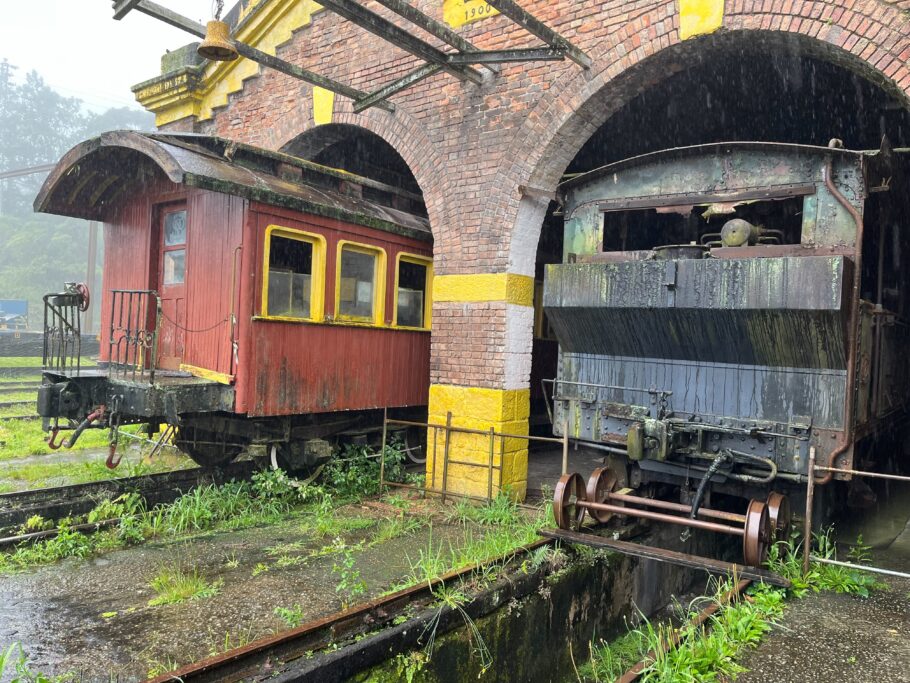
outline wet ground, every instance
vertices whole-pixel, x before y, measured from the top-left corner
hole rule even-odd
[[[750,671],[736,679],[740,683],[792,683],[837,681],[841,683],[910,683],[910,578],[880,577],[889,586],[888,590],[876,591],[868,598],[825,593],[791,601],[778,627],[742,662]],[[865,542],[873,546],[873,565],[910,573],[910,487],[895,487],[890,496],[867,515],[857,515],[847,523],[842,523],[839,533],[842,542],[852,542],[860,532]]]
[[[400,514],[391,506],[379,503],[346,507],[339,515],[371,526],[338,534],[349,547],[364,541],[365,548],[354,550],[356,578],[366,585],[363,595],[348,595],[341,586],[344,552],[332,552],[334,534],[321,536],[312,529],[312,521],[302,516],[277,526],[226,533],[216,533],[173,542],[115,551],[85,561],[73,560],[16,575],[0,577],[0,648],[17,641],[29,655],[33,669],[49,673],[77,672],[84,681],[138,680],[290,627],[273,612],[277,608],[296,609],[302,622],[339,611],[347,599],[351,604],[382,594],[409,574],[411,566],[431,547],[448,549],[465,542],[464,528],[437,515],[431,524],[411,534],[370,546],[382,520]],[[148,584],[162,569],[175,566],[195,569],[207,582],[221,584],[217,595],[170,605],[149,606],[156,594]],[[429,521],[427,509],[417,508],[413,513]]]

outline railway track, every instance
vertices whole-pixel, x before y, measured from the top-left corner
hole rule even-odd
[[[451,584],[485,566],[502,562],[519,560],[535,549],[552,542],[541,540],[511,551],[507,557],[494,558],[479,564],[453,571],[435,579],[362,604],[275,635],[254,641],[245,646],[198,661],[152,679],[147,683],[168,683],[177,680],[198,683],[256,680],[266,677],[274,681],[310,681],[324,683],[345,680],[369,666],[385,660],[390,652],[414,648],[435,620],[437,636],[465,625],[463,613],[477,619],[538,590],[544,569],[526,572],[514,572],[466,604],[463,612],[438,606],[437,586]],[[312,657],[312,653],[326,648],[335,643],[354,640],[359,652],[352,658],[339,650],[322,657]],[[401,615],[414,615],[402,623]]]
[[[198,486],[214,483],[223,483],[233,479],[249,477],[259,466],[256,461],[246,460],[232,463],[222,468],[214,469],[195,468],[168,472],[12,493],[0,494],[0,530],[8,533],[20,526],[32,516],[37,515],[53,520],[89,512],[102,500],[114,498],[124,493],[135,492],[140,494],[149,508],[159,504],[172,502],[185,493]]]
[[[0,395],[6,394],[17,393],[25,391],[33,391],[37,392],[37,390],[40,385],[40,381],[34,381],[36,382],[22,383],[0,383]]]

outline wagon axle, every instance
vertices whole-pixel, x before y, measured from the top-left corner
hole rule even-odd
[[[788,499],[779,493],[771,493],[766,501],[750,500],[745,513],[740,514],[700,507],[691,518],[692,507],[684,504],[647,498],[616,490],[617,478],[606,468],[594,469],[586,487],[579,473],[564,474],[557,484],[554,495],[554,517],[558,527],[565,530],[578,530],[586,514],[599,523],[605,523],[614,515],[645,519],[741,537],[743,541],[743,554],[745,563],[752,566],[760,566],[767,556],[768,550],[774,542],[785,539],[789,534],[790,513]]]

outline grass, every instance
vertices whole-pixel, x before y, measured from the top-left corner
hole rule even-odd
[[[180,603],[187,600],[196,600],[211,597],[218,594],[224,582],[220,579],[210,583],[199,573],[197,569],[187,570],[179,565],[164,565],[148,584],[156,592],[156,596],[148,601],[149,606],[156,606]]]
[[[14,356],[12,357],[0,357],[0,368],[17,367],[34,367],[39,370],[44,362],[42,356],[26,356],[18,357]],[[83,367],[92,367],[96,366],[97,362],[87,357],[83,357],[80,362]]]
[[[642,616],[642,624],[614,641],[592,644],[590,659],[578,672],[578,681],[599,683],[614,680],[639,661],[647,662],[639,680],[692,682],[733,680],[746,669],[736,660],[746,650],[756,647],[783,614],[787,598],[801,598],[810,593],[829,591],[866,597],[873,591],[888,588],[869,574],[856,570],[813,562],[808,573],[802,573],[802,557],[799,546],[792,542],[776,544],[770,551],[767,567],[791,580],[791,589],[776,588],[763,584],[753,584],[748,591],[749,599],[723,605],[720,598],[734,584],[731,579],[717,583],[713,596],[692,603],[685,618],[690,619],[712,601],[719,604],[718,609],[703,626],[696,627],[686,624],[679,631],[666,624],[654,624]],[[815,536],[816,555],[829,559],[836,557],[830,530]],[[868,549],[860,537],[848,554],[853,562],[868,562]],[[678,642],[664,651],[659,645],[668,642],[673,635],[678,636]]]
[[[715,589],[710,597],[692,601],[685,618],[691,619],[712,602],[718,605],[717,611],[702,625],[694,626],[688,622],[678,629],[668,624],[655,624],[644,618],[640,626],[612,643],[601,642],[592,646],[590,661],[578,673],[578,681],[593,681],[597,683],[615,680],[639,660],[646,663],[639,680],[646,682],[672,681],[680,683],[731,680],[745,670],[735,659],[745,650],[755,647],[783,614],[785,591],[761,584],[749,588],[749,599],[726,604],[721,598],[733,585],[732,579],[715,582]],[[664,649],[662,645],[677,638],[676,644]]]
[[[47,445],[46,436],[42,429],[41,421],[5,421],[0,426],[0,461],[9,460],[31,455],[49,454],[56,452]],[[74,450],[104,447],[108,445],[109,430],[94,429],[85,431],[76,444]]]

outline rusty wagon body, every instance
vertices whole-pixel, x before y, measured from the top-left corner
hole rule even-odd
[[[105,249],[98,370],[78,365],[78,305],[86,303],[75,288],[47,297],[45,372],[38,405],[47,429],[74,429],[140,422],[177,425],[177,444],[201,464],[223,463],[251,443],[272,444],[287,458],[305,458],[306,444],[367,422],[382,408],[418,408],[426,405],[429,381],[429,343],[432,240],[421,197],[394,187],[292,157],[208,136],[110,132],[78,145],[60,160],[35,201],[35,210],[104,222]]]
[[[712,489],[740,496],[762,496],[773,487],[794,490],[805,477],[811,447],[819,464],[845,469],[861,464],[867,469],[883,469],[904,456],[897,430],[907,410],[910,393],[910,334],[910,254],[905,248],[910,210],[904,153],[887,149],[871,152],[788,144],[736,142],[667,150],[615,163],[568,180],[561,187],[565,208],[564,260],[546,268],[544,307],[560,344],[558,375],[553,384],[554,430],[615,455],[633,487],[650,483],[695,486],[721,454],[711,479]],[[887,450],[869,447],[894,436]]]

